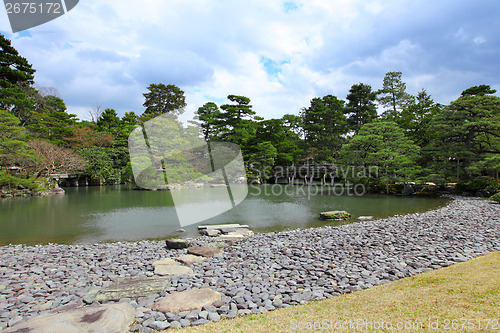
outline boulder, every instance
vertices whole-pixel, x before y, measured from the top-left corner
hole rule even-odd
[[[324,220],[342,220],[351,218],[351,215],[345,211],[327,211],[329,212],[324,212],[320,213],[320,218]]]
[[[190,254],[186,254],[177,258],[177,260],[187,265],[190,265],[194,263],[198,263],[202,262],[207,258],[199,256]]]
[[[135,310],[128,302],[117,303],[95,306],[87,306],[60,312],[44,314],[2,331],[6,333],[18,333],[22,332],[41,333],[66,333],[71,332],[80,333],[92,332],[109,333],[128,332],[131,325],[135,319]]]
[[[165,313],[169,312],[177,315],[183,311],[202,310],[203,306],[210,306],[213,302],[221,300],[221,295],[217,292],[209,288],[203,288],[201,289],[194,289],[186,291],[174,293],[166,296],[157,301],[153,306],[153,310]]]
[[[168,239],[167,238],[166,243],[167,248],[172,249],[179,249],[188,248],[190,245],[189,241],[185,239]]]
[[[205,257],[211,257],[215,255],[215,254],[219,254],[222,253],[222,250],[218,248],[213,247],[201,246],[196,246],[194,247],[190,247],[187,251],[188,254],[190,254]]]

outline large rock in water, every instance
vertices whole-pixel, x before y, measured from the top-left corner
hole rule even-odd
[[[153,306],[153,310],[165,313],[169,312],[177,315],[183,311],[202,310],[203,306],[210,306],[213,302],[221,300],[221,295],[217,292],[209,288],[203,288],[201,289],[194,289],[168,295],[156,302]]]
[[[342,220],[351,218],[351,215],[345,211],[327,211],[329,212],[324,212],[320,213],[320,218],[324,220]]]
[[[128,303],[123,302],[121,303],[109,304],[98,306],[87,306],[58,313],[50,313],[39,316],[5,330],[2,332],[9,333],[87,333],[91,332],[100,333],[111,333],[128,332],[131,325],[135,319],[135,309]]]

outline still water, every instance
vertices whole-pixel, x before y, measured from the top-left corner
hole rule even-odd
[[[0,244],[20,244],[73,243],[164,238],[181,234],[177,230],[182,227],[174,207],[180,204],[191,208],[199,214],[204,209],[195,203],[216,198],[223,192],[228,191],[224,188],[209,188],[175,191],[175,205],[170,191],[137,191],[128,186],[105,186],[95,187],[65,188],[67,194],[60,196],[0,199]],[[234,208],[216,216],[192,225],[182,226],[186,231],[183,236],[197,236],[197,225],[204,224],[238,223],[247,224],[256,232],[278,231],[289,229],[316,227],[329,224],[349,223],[357,220],[357,217],[369,215],[379,218],[400,214],[420,212],[441,207],[447,203],[448,199],[413,198],[378,195],[339,195],[341,191],[334,192],[330,187],[278,185],[250,185],[246,199]],[[346,222],[325,222],[318,219],[320,211],[345,210],[353,215],[353,219]],[[216,207],[225,203],[214,200],[212,204]]]

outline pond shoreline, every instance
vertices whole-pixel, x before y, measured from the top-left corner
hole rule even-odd
[[[422,272],[447,266],[500,249],[500,205],[488,201],[468,198],[456,198],[444,207],[422,213],[395,216],[385,219],[334,226],[257,234],[247,240],[224,248],[223,253],[191,266],[195,276],[174,276],[167,292],[137,299],[123,299],[136,309],[136,322],[134,329],[150,332],[159,321],[170,326],[173,322],[195,324],[207,322],[207,316],[194,311],[183,316],[169,316],[151,309],[152,305],[165,294],[206,287],[219,292],[223,298],[212,311],[223,317],[265,312],[281,307],[286,307],[314,300],[319,300],[385,283]],[[35,316],[65,306],[76,306],[85,304],[83,300],[90,288],[106,286],[120,277],[154,275],[152,262],[166,258],[175,258],[186,254],[186,249],[166,249],[164,241],[141,241],[94,244],[66,245],[51,244],[42,246],[13,245],[0,247],[0,327],[11,326]],[[192,245],[201,245],[214,240],[207,237],[192,239]]]

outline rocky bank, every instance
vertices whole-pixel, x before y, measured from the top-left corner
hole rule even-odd
[[[195,260],[187,248],[167,249],[164,241],[123,242],[99,244],[33,246],[15,245],[0,247],[0,330],[15,331],[23,322],[41,315],[50,317],[54,312],[73,311],[77,307],[91,303],[96,308],[123,303],[135,313],[130,330],[142,332],[200,324],[252,313],[261,313],[313,300],[319,300],[385,283],[429,270],[440,268],[500,249],[500,205],[488,201],[459,198],[438,210],[346,225],[254,235],[246,240],[225,247],[202,260]],[[138,280],[151,278],[162,285],[161,291],[145,296],[121,295],[119,299],[111,300],[103,298],[99,301],[92,294],[128,277],[133,277]],[[220,296],[210,299],[210,304],[200,304],[194,310],[176,311],[161,305],[172,300],[179,293],[193,290],[216,291]],[[192,274],[159,276],[155,274],[160,259],[162,265],[182,263],[192,270]],[[207,236],[191,240],[191,246],[207,245],[222,247],[223,243],[213,243],[213,238]]]

